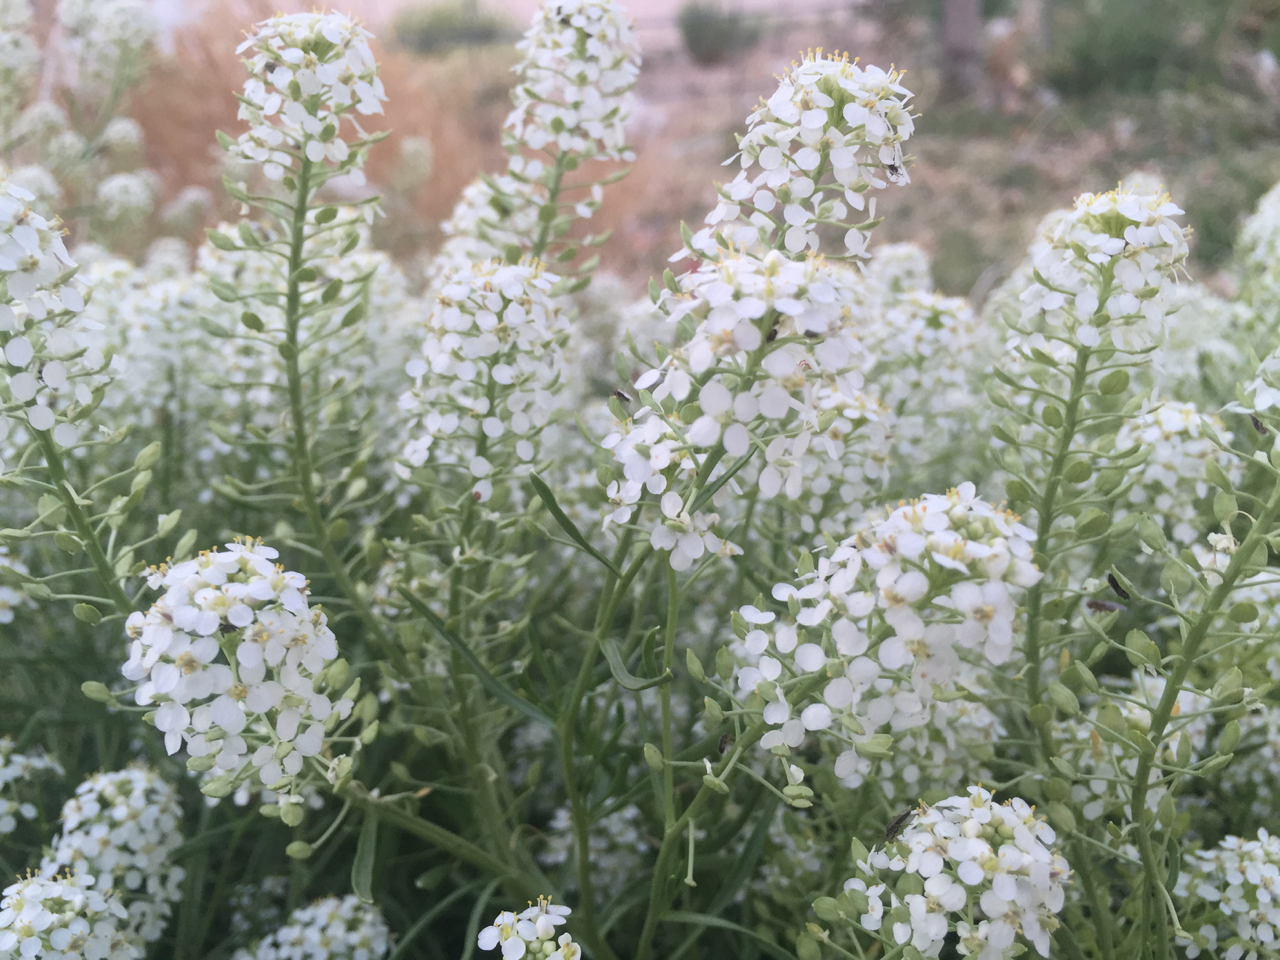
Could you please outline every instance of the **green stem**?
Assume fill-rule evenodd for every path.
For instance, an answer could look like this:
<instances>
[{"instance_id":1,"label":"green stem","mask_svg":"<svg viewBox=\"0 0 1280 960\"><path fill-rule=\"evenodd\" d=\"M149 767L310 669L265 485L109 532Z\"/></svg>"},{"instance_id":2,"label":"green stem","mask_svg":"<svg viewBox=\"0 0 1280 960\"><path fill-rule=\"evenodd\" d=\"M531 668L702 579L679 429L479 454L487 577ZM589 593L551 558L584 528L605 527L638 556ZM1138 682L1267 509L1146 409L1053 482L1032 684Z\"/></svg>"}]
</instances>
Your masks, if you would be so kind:
<instances>
[{"instance_id":1,"label":"green stem","mask_svg":"<svg viewBox=\"0 0 1280 960\"><path fill-rule=\"evenodd\" d=\"M1057 446L1050 466L1045 488L1038 507L1039 517L1034 551L1037 557L1047 559L1055 514L1056 502L1062 480L1062 474L1074 440L1079 412L1088 376L1088 366L1092 351L1082 345L1078 349L1072 377L1071 387ZM1027 591L1027 629L1024 649L1028 664L1026 672L1028 705L1033 706L1041 700L1040 681L1042 654L1040 639L1041 611L1044 591L1049 575L1047 562L1042 578Z\"/></svg>"},{"instance_id":2,"label":"green stem","mask_svg":"<svg viewBox=\"0 0 1280 960\"><path fill-rule=\"evenodd\" d=\"M679 593L676 571L668 563L668 606L664 637L663 670L669 674L673 671L675 637L679 606ZM662 753L665 761L674 757L672 730L671 684L667 683L660 688L662 719ZM668 762L663 769L664 803L664 826L669 829L675 823L674 770Z\"/></svg>"},{"instance_id":3,"label":"green stem","mask_svg":"<svg viewBox=\"0 0 1280 960\"><path fill-rule=\"evenodd\" d=\"M1219 584L1214 588L1195 622L1185 637L1180 655L1167 679L1161 699L1153 712L1147 740L1154 744L1161 744L1180 691L1214 620L1280 512L1280 482L1277 482L1260 514L1232 556ZM1142 752L1133 781L1130 807L1135 822L1148 890L1144 914L1149 924L1158 928L1161 947L1160 956L1168 956L1170 951L1165 911L1156 887L1164 883L1160 870L1164 855L1157 855L1151 836L1151 819L1146 812L1146 800L1155 752Z\"/></svg>"},{"instance_id":4,"label":"green stem","mask_svg":"<svg viewBox=\"0 0 1280 960\"><path fill-rule=\"evenodd\" d=\"M91 560L94 569L109 598L119 613L126 616L134 611L134 606L128 599L97 535L77 499L66 473L60 451L50 432L35 430L36 435L58 494Z\"/></svg>"},{"instance_id":5,"label":"green stem","mask_svg":"<svg viewBox=\"0 0 1280 960\"><path fill-rule=\"evenodd\" d=\"M337 585L371 634L400 669L407 672L408 664L402 652L388 637L362 597L332 541L321 510L313 481L314 465L308 435L302 379L299 363L299 329L301 318L301 283L299 272L304 265L306 218L310 193L311 161L303 157L298 175L296 200L292 219L285 312L285 361L293 434L292 453L302 504L319 551Z\"/></svg>"},{"instance_id":6,"label":"green stem","mask_svg":"<svg viewBox=\"0 0 1280 960\"><path fill-rule=\"evenodd\" d=\"M531 257L540 261L549 243L552 224L558 211L558 198L561 191L563 178L566 171L566 154L562 152L557 156L553 174L552 182L548 188L548 197L542 208L543 210L550 209L551 213L550 217L539 216L539 231L530 250Z\"/></svg>"}]
</instances>

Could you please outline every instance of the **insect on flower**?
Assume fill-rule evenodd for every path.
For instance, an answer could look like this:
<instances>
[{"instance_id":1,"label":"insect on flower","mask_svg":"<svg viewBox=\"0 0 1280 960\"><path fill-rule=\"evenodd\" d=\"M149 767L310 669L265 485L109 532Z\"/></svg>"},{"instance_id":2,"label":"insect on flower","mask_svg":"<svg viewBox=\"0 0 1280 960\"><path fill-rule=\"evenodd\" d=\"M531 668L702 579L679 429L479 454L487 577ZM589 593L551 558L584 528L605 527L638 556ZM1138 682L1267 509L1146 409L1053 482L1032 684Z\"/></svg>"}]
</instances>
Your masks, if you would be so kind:
<instances>
[{"instance_id":1,"label":"insect on flower","mask_svg":"<svg viewBox=\"0 0 1280 960\"><path fill-rule=\"evenodd\" d=\"M917 811L916 807L908 807L892 817L886 825L882 841L887 844L895 840L907 824L910 819L916 815Z\"/></svg>"}]
</instances>

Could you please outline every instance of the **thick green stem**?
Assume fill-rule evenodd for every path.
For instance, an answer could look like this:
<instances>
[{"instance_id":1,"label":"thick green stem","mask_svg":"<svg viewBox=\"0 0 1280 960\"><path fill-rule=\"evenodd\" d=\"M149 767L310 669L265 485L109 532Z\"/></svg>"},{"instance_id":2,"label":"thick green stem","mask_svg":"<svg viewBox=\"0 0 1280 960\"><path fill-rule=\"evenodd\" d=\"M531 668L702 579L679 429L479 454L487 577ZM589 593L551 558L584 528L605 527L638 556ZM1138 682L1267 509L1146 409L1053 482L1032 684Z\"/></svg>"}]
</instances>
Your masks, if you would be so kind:
<instances>
[{"instance_id":1,"label":"thick green stem","mask_svg":"<svg viewBox=\"0 0 1280 960\"><path fill-rule=\"evenodd\" d=\"M122 588L116 573L71 486L64 467L60 451L50 432L35 430L36 435L59 496L91 560L94 570L109 598L120 614L128 616L135 609Z\"/></svg>"}]
</instances>

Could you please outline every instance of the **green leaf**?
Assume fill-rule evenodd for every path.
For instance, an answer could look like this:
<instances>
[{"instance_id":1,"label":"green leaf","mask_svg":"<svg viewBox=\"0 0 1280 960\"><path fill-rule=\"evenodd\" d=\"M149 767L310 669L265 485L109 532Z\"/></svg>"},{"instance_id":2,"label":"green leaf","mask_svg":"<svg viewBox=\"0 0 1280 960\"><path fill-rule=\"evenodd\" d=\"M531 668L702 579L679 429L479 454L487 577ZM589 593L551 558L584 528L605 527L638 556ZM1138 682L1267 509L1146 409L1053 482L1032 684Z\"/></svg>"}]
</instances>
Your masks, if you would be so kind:
<instances>
[{"instance_id":1,"label":"green leaf","mask_svg":"<svg viewBox=\"0 0 1280 960\"><path fill-rule=\"evenodd\" d=\"M621 573L614 564L590 544L572 521L559 506L549 486L535 473L531 473L528 478L535 491L563 531L586 553L598 561L617 577L621 577Z\"/></svg>"},{"instance_id":2,"label":"green leaf","mask_svg":"<svg viewBox=\"0 0 1280 960\"><path fill-rule=\"evenodd\" d=\"M519 697L500 683L484 666L461 638L454 634L440 618L416 596L405 588L400 588L399 592L416 612L430 623L439 635L452 646L489 692L503 703L538 723L554 728L556 722L539 707Z\"/></svg>"},{"instance_id":3,"label":"green leaf","mask_svg":"<svg viewBox=\"0 0 1280 960\"><path fill-rule=\"evenodd\" d=\"M789 952L751 930L738 924L713 915L684 911L672 911L664 917L664 921L730 930L755 940L763 952L780 960L796 960Z\"/></svg>"},{"instance_id":4,"label":"green leaf","mask_svg":"<svg viewBox=\"0 0 1280 960\"><path fill-rule=\"evenodd\" d=\"M671 682L672 678L670 671L665 671L660 677L649 679L639 678L630 673L623 662L616 644L611 638L601 638L600 645L614 678L623 688L634 692L665 684Z\"/></svg>"},{"instance_id":5,"label":"green leaf","mask_svg":"<svg viewBox=\"0 0 1280 960\"><path fill-rule=\"evenodd\" d=\"M373 871L376 852L377 830L378 819L372 812L366 812L363 820L351 873L351 886L354 893L365 903L373 903L372 888Z\"/></svg>"},{"instance_id":6,"label":"green leaf","mask_svg":"<svg viewBox=\"0 0 1280 960\"><path fill-rule=\"evenodd\" d=\"M689 514L694 514L701 509L704 504L711 500L715 493L735 476L750 460L754 454L754 450L750 450L736 461L726 472L717 478L715 482L705 486L698 497L689 508Z\"/></svg>"}]
</instances>

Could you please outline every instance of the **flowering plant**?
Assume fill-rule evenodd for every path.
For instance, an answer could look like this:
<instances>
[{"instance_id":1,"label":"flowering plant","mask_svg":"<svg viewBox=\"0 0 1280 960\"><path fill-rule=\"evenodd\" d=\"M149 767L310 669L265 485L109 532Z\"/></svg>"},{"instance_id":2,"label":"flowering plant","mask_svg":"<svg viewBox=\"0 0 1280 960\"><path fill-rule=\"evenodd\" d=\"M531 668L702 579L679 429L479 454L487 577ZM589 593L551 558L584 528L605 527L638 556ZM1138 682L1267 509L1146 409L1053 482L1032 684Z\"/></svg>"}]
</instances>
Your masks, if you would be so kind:
<instances>
[{"instance_id":1,"label":"flowering plant","mask_svg":"<svg viewBox=\"0 0 1280 960\"><path fill-rule=\"evenodd\" d=\"M504 960L646 960L692 956L918 960L925 957L1262 957L1275 953L1280 852L1267 828L1280 792L1274 549L1280 548L1280 357L1274 343L1276 196L1267 196L1241 236L1241 297L1230 302L1186 280L1189 237L1173 199L1139 184L1085 197L1046 220L1024 263L981 305L931 291L927 256L909 244L873 244L876 190L909 190L912 97L902 73L812 51L747 118L732 179L640 303L619 312L611 370L584 290L599 278L590 221L635 153L627 134L640 62L631 22L615 0L545 0L521 43L501 168L466 187L420 282L372 242L381 207L366 178L386 98L371 33L341 13L279 14L248 32L237 133L220 135L240 219L214 226L194 252L171 236L139 254L126 239L152 220L151 178L119 161L141 142L119 110L149 37L137 3L62 2L59 35L37 44L25 4L0 4L0 126L6 134L0 189L0 413L0 869L0 959L400 960L498 951ZM36 62L56 52L97 92L72 124L50 100L26 105Z\"/></svg>"}]
</instances>

